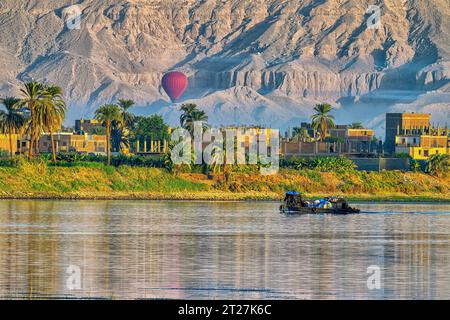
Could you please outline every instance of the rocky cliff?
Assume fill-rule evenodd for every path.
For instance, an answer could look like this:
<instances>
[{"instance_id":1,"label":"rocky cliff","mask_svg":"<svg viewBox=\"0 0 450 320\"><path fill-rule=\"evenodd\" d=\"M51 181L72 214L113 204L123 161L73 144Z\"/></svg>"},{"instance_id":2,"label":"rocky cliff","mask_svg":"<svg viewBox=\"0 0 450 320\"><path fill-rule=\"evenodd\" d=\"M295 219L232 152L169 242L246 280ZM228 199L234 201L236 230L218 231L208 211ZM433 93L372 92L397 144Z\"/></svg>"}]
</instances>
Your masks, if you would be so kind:
<instances>
[{"instance_id":1,"label":"rocky cliff","mask_svg":"<svg viewBox=\"0 0 450 320\"><path fill-rule=\"evenodd\" d=\"M212 123L252 122L275 126L293 125L307 118L315 102L328 100L338 108L337 116L340 121L365 121L399 105L419 111L426 106L414 102L432 100L440 106L435 109L439 119L447 118L450 100L450 4L448 0L377 0L371 9L366 1L354 0L132 0L21 0L1 0L0 8L0 94L15 94L20 81L32 78L56 83L62 86L71 105L70 118L91 115L97 105L123 97L132 98L139 104L138 113L163 113L169 121L176 122L178 114L160 87L161 76L168 70L177 69L189 74L190 84L184 98L197 103L209 113ZM80 29L69 29L67 8L74 4L81 9ZM378 7L380 14L379 22L376 16Z\"/></svg>"}]
</instances>

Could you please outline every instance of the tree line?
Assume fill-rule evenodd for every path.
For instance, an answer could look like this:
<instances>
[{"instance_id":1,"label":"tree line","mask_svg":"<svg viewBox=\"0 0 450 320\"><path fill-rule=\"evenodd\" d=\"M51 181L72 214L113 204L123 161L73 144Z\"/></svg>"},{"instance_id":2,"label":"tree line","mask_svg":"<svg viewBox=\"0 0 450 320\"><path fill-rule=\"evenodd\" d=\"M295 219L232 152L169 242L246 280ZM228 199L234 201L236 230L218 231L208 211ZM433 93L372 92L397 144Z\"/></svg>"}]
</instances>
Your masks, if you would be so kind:
<instances>
[{"instance_id":1,"label":"tree line","mask_svg":"<svg viewBox=\"0 0 450 320\"><path fill-rule=\"evenodd\" d=\"M63 91L59 86L35 81L23 83L19 97L7 97L0 100L6 110L0 110L0 132L9 136L10 158L14 157L12 136L16 134L29 136L28 157L30 159L39 154L39 140L42 134L48 133L50 137L52 154L52 159L55 163L57 159L53 132L60 132L67 110L67 105L63 98ZM107 164L111 165L111 150L119 152L131 147L132 143L149 137L153 140L166 140L170 143L169 128L160 115L153 115L149 117L135 116L130 110L136 103L131 99L119 99L118 103L101 105L95 112L95 119L102 123L105 132L92 132L106 135L106 142ZM327 137L329 130L335 127L334 116L330 113L333 109L331 105L324 103L314 106L315 113L311 116L311 124L318 136L310 137L306 128L295 127L293 132L294 136L306 141L324 141ZM204 111L199 109L196 104L181 104L180 126L193 134L195 122L202 122L204 130L209 128L208 117ZM427 163L426 171L431 173L448 172L449 155L433 155ZM358 129L362 128L362 124L357 122L352 124L349 128ZM412 162L414 172L418 170L419 165ZM213 170L216 171L217 164Z\"/></svg>"},{"instance_id":2,"label":"tree line","mask_svg":"<svg viewBox=\"0 0 450 320\"><path fill-rule=\"evenodd\" d=\"M62 90L59 86L32 81L23 84L23 86L20 90L20 97L7 97L0 100L6 110L0 110L0 131L9 136L9 141L10 157L13 158L12 134L28 135L29 139L28 158L30 159L35 155L39 155L39 137L45 132L49 132L51 140L53 161L56 161L56 152L53 134L54 130L59 130L65 117L67 107L62 95Z\"/></svg>"}]
</instances>

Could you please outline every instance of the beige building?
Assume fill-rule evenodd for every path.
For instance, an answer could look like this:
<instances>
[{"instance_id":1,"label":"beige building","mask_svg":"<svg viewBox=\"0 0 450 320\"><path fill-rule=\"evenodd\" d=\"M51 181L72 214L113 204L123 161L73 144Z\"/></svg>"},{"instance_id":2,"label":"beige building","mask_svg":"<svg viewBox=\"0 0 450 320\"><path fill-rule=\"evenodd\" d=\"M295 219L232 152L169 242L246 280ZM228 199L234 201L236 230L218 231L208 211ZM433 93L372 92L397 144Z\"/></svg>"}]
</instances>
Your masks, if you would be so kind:
<instances>
[{"instance_id":1,"label":"beige building","mask_svg":"<svg viewBox=\"0 0 450 320\"><path fill-rule=\"evenodd\" d=\"M75 132L78 134L92 134L94 129L99 128L103 128L102 123L97 120L93 119L83 119L79 120L75 120Z\"/></svg>"},{"instance_id":2,"label":"beige building","mask_svg":"<svg viewBox=\"0 0 450 320\"><path fill-rule=\"evenodd\" d=\"M399 154L407 154L416 160L426 160L433 155L438 154L449 154L449 149L448 147L450 139L447 130L443 132L439 132L439 135L421 134L420 132L416 134L405 134L396 136L396 143L395 152Z\"/></svg>"},{"instance_id":3,"label":"beige building","mask_svg":"<svg viewBox=\"0 0 450 320\"><path fill-rule=\"evenodd\" d=\"M9 135L5 134L0 134L0 150L10 153L10 142ZM20 145L20 136L14 133L11 137L13 154L15 154L18 152Z\"/></svg>"},{"instance_id":4,"label":"beige building","mask_svg":"<svg viewBox=\"0 0 450 320\"><path fill-rule=\"evenodd\" d=\"M423 132L428 132L430 129L430 124L431 114L409 113L386 113L386 137L385 144L384 148L386 153L391 154L395 153L396 143L396 136L402 134L406 135L415 134L420 131Z\"/></svg>"},{"instance_id":5,"label":"beige building","mask_svg":"<svg viewBox=\"0 0 450 320\"><path fill-rule=\"evenodd\" d=\"M56 152L76 152L90 154L88 153L102 154L106 154L106 136L102 135L87 135L89 134L79 135L71 133L54 133L54 139ZM48 133L40 137L39 144L39 151L42 153L48 153L52 152L52 148L50 136Z\"/></svg>"},{"instance_id":6,"label":"beige building","mask_svg":"<svg viewBox=\"0 0 450 320\"><path fill-rule=\"evenodd\" d=\"M309 141L301 141L298 139L284 139L281 143L281 154L290 156L294 155L298 156L305 155L325 155L330 154L334 155L343 154L369 154L375 152L376 149L373 145L374 131L371 129L351 129L343 125L339 125L329 131L328 141L319 141L315 142Z\"/></svg>"},{"instance_id":7,"label":"beige building","mask_svg":"<svg viewBox=\"0 0 450 320\"><path fill-rule=\"evenodd\" d=\"M448 129L437 128L433 128L430 121L431 114L409 113L388 114L386 116L386 133L385 152L391 154L406 154L416 160L426 160L433 155L440 154L445 154L449 153L449 147L450 141Z\"/></svg>"}]
</instances>

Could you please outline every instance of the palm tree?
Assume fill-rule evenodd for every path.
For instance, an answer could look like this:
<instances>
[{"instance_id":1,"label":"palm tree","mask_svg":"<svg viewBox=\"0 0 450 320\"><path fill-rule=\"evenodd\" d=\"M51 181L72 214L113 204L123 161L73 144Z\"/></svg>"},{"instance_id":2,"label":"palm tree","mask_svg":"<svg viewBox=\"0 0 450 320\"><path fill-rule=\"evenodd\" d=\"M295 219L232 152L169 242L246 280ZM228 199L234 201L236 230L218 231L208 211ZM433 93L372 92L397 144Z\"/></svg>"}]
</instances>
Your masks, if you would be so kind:
<instances>
[{"instance_id":1,"label":"palm tree","mask_svg":"<svg viewBox=\"0 0 450 320\"><path fill-rule=\"evenodd\" d=\"M44 86L40 83L35 81L24 83L24 87L20 89L21 95L21 99L18 105L18 107L27 109L30 113L30 120L29 127L30 141L29 152L28 157L31 158L33 154L33 145L35 149L35 154L38 154L38 141L39 137L38 130L38 125L36 117L36 109L43 104L48 103L48 97L46 94Z\"/></svg>"},{"instance_id":2,"label":"palm tree","mask_svg":"<svg viewBox=\"0 0 450 320\"><path fill-rule=\"evenodd\" d=\"M26 120L22 113L17 109L20 99L13 97L7 97L4 99L0 100L5 107L7 111L0 110L0 129L2 133L7 133L9 137L9 144L10 154L11 160L13 157L12 134L18 132L22 129L24 125Z\"/></svg>"},{"instance_id":3,"label":"palm tree","mask_svg":"<svg viewBox=\"0 0 450 320\"><path fill-rule=\"evenodd\" d=\"M36 116L38 125L49 132L51 141L52 153L52 160L56 163L56 151L53 133L53 129L60 129L65 117L67 107L65 102L62 96L62 89L58 86L53 85L49 85L45 87L45 91L48 98L45 103L40 104L36 109Z\"/></svg>"},{"instance_id":4,"label":"palm tree","mask_svg":"<svg viewBox=\"0 0 450 320\"><path fill-rule=\"evenodd\" d=\"M210 127L207 123L208 119L208 117L204 111L200 110L196 110L192 111L185 119L183 128L189 131L191 135L193 134L194 130L194 123L197 122L202 122L202 126L203 130L205 130Z\"/></svg>"},{"instance_id":5,"label":"palm tree","mask_svg":"<svg viewBox=\"0 0 450 320\"><path fill-rule=\"evenodd\" d=\"M430 174L439 176L439 175L443 174L444 175L448 174L450 165L450 155L448 154L436 154L432 156L428 159L427 166L427 170Z\"/></svg>"},{"instance_id":6,"label":"palm tree","mask_svg":"<svg viewBox=\"0 0 450 320\"><path fill-rule=\"evenodd\" d=\"M320 130L320 137L322 141L325 138L329 129L335 127L334 116L329 114L332 109L333 109L331 105L326 103L321 104L317 104L314 108L315 114L311 116L312 124L315 130Z\"/></svg>"},{"instance_id":7,"label":"palm tree","mask_svg":"<svg viewBox=\"0 0 450 320\"><path fill-rule=\"evenodd\" d=\"M209 168L214 174L220 172L221 167L224 162L224 152L220 146L216 145L214 145L211 150L212 155L211 160L209 166Z\"/></svg>"},{"instance_id":8,"label":"palm tree","mask_svg":"<svg viewBox=\"0 0 450 320\"><path fill-rule=\"evenodd\" d=\"M106 128L107 140L107 165L110 165L111 139L111 125L113 121L120 122L122 121L122 115L120 109L117 105L111 104L105 104L95 111L95 118L99 121L101 121Z\"/></svg>"},{"instance_id":9,"label":"palm tree","mask_svg":"<svg viewBox=\"0 0 450 320\"><path fill-rule=\"evenodd\" d=\"M113 121L111 126L111 130L112 146L113 150L118 151L122 150L122 148L129 148L129 131L133 124L135 117L132 113L128 111L135 103L133 100L127 99L119 99L118 105L121 111L122 121Z\"/></svg>"},{"instance_id":10,"label":"palm tree","mask_svg":"<svg viewBox=\"0 0 450 320\"><path fill-rule=\"evenodd\" d=\"M197 105L193 104L184 104L180 107L182 108L179 110L183 112L181 116L180 117L180 126L184 128L187 120L194 111L198 111Z\"/></svg>"},{"instance_id":11,"label":"palm tree","mask_svg":"<svg viewBox=\"0 0 450 320\"><path fill-rule=\"evenodd\" d=\"M348 127L351 129L363 129L363 126L361 122L354 122Z\"/></svg>"},{"instance_id":12,"label":"palm tree","mask_svg":"<svg viewBox=\"0 0 450 320\"><path fill-rule=\"evenodd\" d=\"M297 138L304 142L310 140L311 137L309 136L307 128L295 127L293 129L293 137L296 138Z\"/></svg>"},{"instance_id":13,"label":"palm tree","mask_svg":"<svg viewBox=\"0 0 450 320\"><path fill-rule=\"evenodd\" d=\"M125 148L129 148L130 144L129 137L129 133L127 129L123 127L121 123L114 121L113 121L111 125L111 145L113 150L117 152L121 151Z\"/></svg>"},{"instance_id":14,"label":"palm tree","mask_svg":"<svg viewBox=\"0 0 450 320\"><path fill-rule=\"evenodd\" d=\"M123 124L125 127L129 127L132 125L135 118L134 114L128 111L135 103L133 100L127 99L119 99L118 107L119 106L122 114Z\"/></svg>"}]
</instances>

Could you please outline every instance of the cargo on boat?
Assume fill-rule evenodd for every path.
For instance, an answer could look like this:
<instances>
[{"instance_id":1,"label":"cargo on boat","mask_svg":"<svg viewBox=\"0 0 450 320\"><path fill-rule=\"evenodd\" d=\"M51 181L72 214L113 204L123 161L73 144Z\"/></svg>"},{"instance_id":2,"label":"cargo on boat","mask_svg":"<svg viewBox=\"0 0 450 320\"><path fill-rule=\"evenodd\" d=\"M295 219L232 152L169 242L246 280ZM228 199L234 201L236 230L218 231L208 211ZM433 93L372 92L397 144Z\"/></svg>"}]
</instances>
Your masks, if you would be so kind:
<instances>
[{"instance_id":1,"label":"cargo on boat","mask_svg":"<svg viewBox=\"0 0 450 320\"><path fill-rule=\"evenodd\" d=\"M346 199L342 197L338 196L332 196L328 197L318 200L313 201L311 200L303 200L300 194L294 191L291 191L286 193L285 197L281 206L280 207L280 212L287 214L355 214L360 212L360 210L355 208L350 207Z\"/></svg>"}]
</instances>

